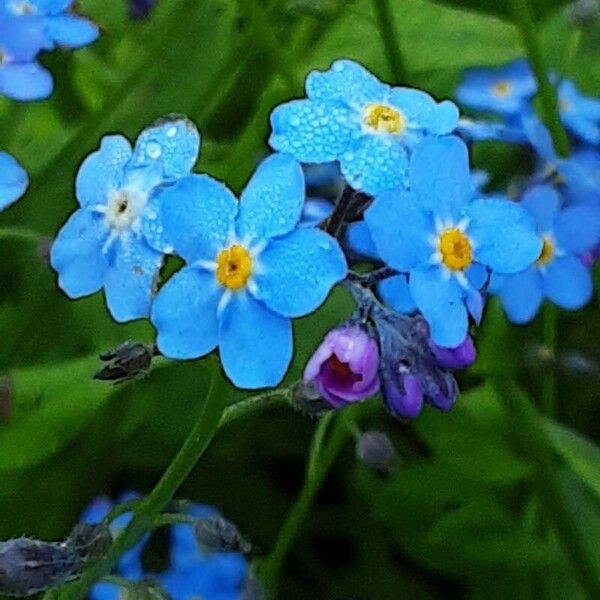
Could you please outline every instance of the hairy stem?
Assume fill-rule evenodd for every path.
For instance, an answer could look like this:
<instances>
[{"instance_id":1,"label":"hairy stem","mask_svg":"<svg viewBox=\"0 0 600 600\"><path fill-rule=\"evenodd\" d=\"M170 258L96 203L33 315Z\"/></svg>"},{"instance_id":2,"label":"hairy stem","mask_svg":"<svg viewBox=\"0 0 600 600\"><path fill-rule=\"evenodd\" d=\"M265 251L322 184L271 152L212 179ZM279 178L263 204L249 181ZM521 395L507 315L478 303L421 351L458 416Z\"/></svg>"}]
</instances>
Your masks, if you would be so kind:
<instances>
[{"instance_id":1,"label":"hairy stem","mask_svg":"<svg viewBox=\"0 0 600 600\"><path fill-rule=\"evenodd\" d=\"M16 227L0 227L0 240L13 240L27 242L36 244L42 242L44 235L34 230Z\"/></svg>"},{"instance_id":2,"label":"hairy stem","mask_svg":"<svg viewBox=\"0 0 600 600\"><path fill-rule=\"evenodd\" d=\"M229 406L223 412L219 425L221 427L239 419L244 418L259 411L261 411L273 406L289 404L291 399L291 388L281 388L272 390L247 398Z\"/></svg>"}]
</instances>

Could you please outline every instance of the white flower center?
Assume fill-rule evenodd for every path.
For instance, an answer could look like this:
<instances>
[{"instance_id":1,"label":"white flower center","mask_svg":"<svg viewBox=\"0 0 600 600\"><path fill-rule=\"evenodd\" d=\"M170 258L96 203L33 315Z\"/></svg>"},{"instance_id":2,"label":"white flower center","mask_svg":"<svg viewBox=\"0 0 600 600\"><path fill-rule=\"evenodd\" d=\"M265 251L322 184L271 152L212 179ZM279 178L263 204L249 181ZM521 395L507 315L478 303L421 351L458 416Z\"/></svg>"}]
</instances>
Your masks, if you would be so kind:
<instances>
[{"instance_id":1,"label":"white flower center","mask_svg":"<svg viewBox=\"0 0 600 600\"><path fill-rule=\"evenodd\" d=\"M8 10L17 16L31 15L37 13L36 7L28 0L14 0L8 4Z\"/></svg>"},{"instance_id":2,"label":"white flower center","mask_svg":"<svg viewBox=\"0 0 600 600\"><path fill-rule=\"evenodd\" d=\"M129 189L125 188L112 192L107 205L105 215L109 226L113 231L120 232L131 229L138 234L140 230L140 220L147 202L147 194L141 192L134 189Z\"/></svg>"}]
</instances>

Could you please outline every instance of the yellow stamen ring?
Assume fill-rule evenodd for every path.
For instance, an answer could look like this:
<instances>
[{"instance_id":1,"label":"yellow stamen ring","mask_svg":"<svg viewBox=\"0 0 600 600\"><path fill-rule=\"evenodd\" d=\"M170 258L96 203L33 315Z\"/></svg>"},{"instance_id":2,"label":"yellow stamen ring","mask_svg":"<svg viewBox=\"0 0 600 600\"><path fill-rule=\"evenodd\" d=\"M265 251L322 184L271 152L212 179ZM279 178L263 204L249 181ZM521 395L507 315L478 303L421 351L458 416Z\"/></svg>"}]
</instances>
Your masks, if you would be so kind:
<instances>
[{"instance_id":1,"label":"yellow stamen ring","mask_svg":"<svg viewBox=\"0 0 600 600\"><path fill-rule=\"evenodd\" d=\"M471 243L469 239L460 229L453 228L445 231L440 235L438 242L438 247L442 258L442 262L450 271L464 271L471 265L473 260Z\"/></svg>"},{"instance_id":2,"label":"yellow stamen ring","mask_svg":"<svg viewBox=\"0 0 600 600\"><path fill-rule=\"evenodd\" d=\"M545 266L553 260L555 255L555 247L553 242L549 238L545 237L543 239L543 243L541 252L536 262L536 266L541 267Z\"/></svg>"},{"instance_id":3,"label":"yellow stamen ring","mask_svg":"<svg viewBox=\"0 0 600 600\"><path fill-rule=\"evenodd\" d=\"M406 127L406 119L399 111L387 106L379 104L370 104L365 107L363 114L363 122L368 128L378 133L385 133L393 135L401 135L404 131Z\"/></svg>"},{"instance_id":4,"label":"yellow stamen ring","mask_svg":"<svg viewBox=\"0 0 600 600\"><path fill-rule=\"evenodd\" d=\"M221 285L226 288L233 291L238 291L245 286L252 273L252 259L247 249L240 245L234 245L220 252L217 258L216 278Z\"/></svg>"}]
</instances>

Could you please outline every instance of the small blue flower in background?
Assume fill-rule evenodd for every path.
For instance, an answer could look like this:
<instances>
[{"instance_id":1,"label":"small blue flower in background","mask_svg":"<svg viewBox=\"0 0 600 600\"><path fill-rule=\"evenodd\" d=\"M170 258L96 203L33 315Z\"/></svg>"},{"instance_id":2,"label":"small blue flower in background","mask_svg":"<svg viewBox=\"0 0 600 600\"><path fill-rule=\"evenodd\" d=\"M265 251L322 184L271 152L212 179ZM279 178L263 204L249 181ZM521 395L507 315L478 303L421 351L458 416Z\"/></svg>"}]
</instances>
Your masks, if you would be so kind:
<instances>
[{"instance_id":1,"label":"small blue flower in background","mask_svg":"<svg viewBox=\"0 0 600 600\"><path fill-rule=\"evenodd\" d=\"M80 166L76 182L76 195L81 208L74 213L60 231L51 251L51 263L59 276L59 285L70 298L78 298L92 294L104 288L108 307L115 320L121 322L149 316L150 305L164 253L172 251L164 242L161 225L157 220L158 200L154 197L158 188L171 184L190 173L199 153L200 136L194 125L185 119L166 119L142 132L133 149L127 139L118 135L104 137L99 150L89 155Z\"/></svg>"},{"instance_id":2,"label":"small blue flower in background","mask_svg":"<svg viewBox=\"0 0 600 600\"><path fill-rule=\"evenodd\" d=\"M364 215L378 253L390 267L409 274L408 285L413 300L429 324L432 342L443 347L457 347L466 339L469 311L477 321L484 306L479 290L486 280L486 269L503 273L519 272L533 263L540 254L542 243L536 234L533 218L518 204L496 198L474 199L473 181L469 169L467 149L463 142L454 136L442 138L427 138L415 148L410 165L410 191L392 190L379 194Z\"/></svg>"},{"instance_id":3,"label":"small blue flower in background","mask_svg":"<svg viewBox=\"0 0 600 600\"><path fill-rule=\"evenodd\" d=\"M600 206L595 203L583 203L562 208L560 197L554 189L548 186L536 186L525 194L520 204L534 216L538 235L542 243L542 249L535 263L521 272L510 274L493 274L489 291L498 295L510 321L521 324L529 322L537 314L544 297L563 309L573 310L581 308L590 300L593 290L593 284L589 268L581 260L582 255L591 250L600 240Z\"/></svg>"},{"instance_id":4,"label":"small blue flower in background","mask_svg":"<svg viewBox=\"0 0 600 600\"><path fill-rule=\"evenodd\" d=\"M244 388L276 386L284 376L292 357L292 329L290 319L303 316L315 310L326 298L333 285L344 277L347 269L344 256L336 241L324 232L311 228L297 228L304 205L305 182L300 165L289 155L275 154L261 163L242 194L239 203L226 186L207 176L194 175L163 191L157 198L160 203L159 218L164 238L188 264L167 282L157 295L152 311L152 321L158 331L157 344L163 355L177 359L199 358L219 347L223 368L235 385Z\"/></svg>"},{"instance_id":5,"label":"small blue flower in background","mask_svg":"<svg viewBox=\"0 0 600 600\"><path fill-rule=\"evenodd\" d=\"M561 119L563 123L570 133L579 139L590 144L596 144L600 143L600 100L584 96L577 89L573 82L563 79L558 88L559 104Z\"/></svg>"},{"instance_id":6,"label":"small blue flower in background","mask_svg":"<svg viewBox=\"0 0 600 600\"><path fill-rule=\"evenodd\" d=\"M6 209L20 198L25 192L28 186L28 177L26 172L17 162L13 157L0 151L0 211Z\"/></svg>"},{"instance_id":7,"label":"small blue flower in background","mask_svg":"<svg viewBox=\"0 0 600 600\"><path fill-rule=\"evenodd\" d=\"M157 0L129 0L128 5L128 9L129 15L131 19L142 19L148 16L151 11L157 2Z\"/></svg>"},{"instance_id":8,"label":"small blue flower in background","mask_svg":"<svg viewBox=\"0 0 600 600\"><path fill-rule=\"evenodd\" d=\"M528 110L528 105L536 92L536 82L528 63L525 59L520 59L501 67L493 68L474 68L465 70L460 84L456 91L456 98L463 106L478 111L494 113L504 116L512 117Z\"/></svg>"},{"instance_id":9,"label":"small blue flower in background","mask_svg":"<svg viewBox=\"0 0 600 600\"><path fill-rule=\"evenodd\" d=\"M475 121L470 119L460 118L456 133L467 142L490 141L496 141L509 143L524 144L529 141L520 123L517 119L507 123L501 122L497 122Z\"/></svg>"},{"instance_id":10,"label":"small blue flower in background","mask_svg":"<svg viewBox=\"0 0 600 600\"><path fill-rule=\"evenodd\" d=\"M344 178L354 189L371 194L405 185L409 151L423 136L448 134L455 129L458 119L458 110L452 102L446 101L437 104L426 92L407 88L391 87L381 82L359 64L346 60L337 60L327 72L314 71L308 75L306 82L307 99L290 101L276 108L271 115L272 133L269 144L276 150L290 154L303 163L318 163L339 161Z\"/></svg>"}]
</instances>

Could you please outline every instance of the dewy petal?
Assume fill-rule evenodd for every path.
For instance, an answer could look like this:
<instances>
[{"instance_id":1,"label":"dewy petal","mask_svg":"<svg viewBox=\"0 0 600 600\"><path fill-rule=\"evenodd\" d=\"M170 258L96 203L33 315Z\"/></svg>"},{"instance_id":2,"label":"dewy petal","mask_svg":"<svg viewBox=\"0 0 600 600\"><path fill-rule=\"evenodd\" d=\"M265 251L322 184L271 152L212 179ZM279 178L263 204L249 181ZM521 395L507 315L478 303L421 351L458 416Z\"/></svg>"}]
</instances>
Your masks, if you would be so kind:
<instances>
[{"instance_id":1,"label":"dewy petal","mask_svg":"<svg viewBox=\"0 0 600 600\"><path fill-rule=\"evenodd\" d=\"M407 120L410 127L439 135L451 133L458 126L459 111L454 103L447 100L437 103L430 95L423 91L410 88L394 87L390 95L390 102L394 107L398 108Z\"/></svg>"},{"instance_id":2,"label":"dewy petal","mask_svg":"<svg viewBox=\"0 0 600 600\"><path fill-rule=\"evenodd\" d=\"M169 117L158 121L140 134L136 142L132 159L133 165L146 165L158 163L162 166L163 176L167 179L178 179L189 175L198 158L200 146L200 135L194 123L184 117L176 118Z\"/></svg>"},{"instance_id":3,"label":"dewy petal","mask_svg":"<svg viewBox=\"0 0 600 600\"><path fill-rule=\"evenodd\" d=\"M162 253L156 251L149 246L143 238L139 239L132 236L122 238L116 242L115 255L115 261L106 272L105 285L106 303L111 314L117 322L124 322L149 316L151 303L163 257Z\"/></svg>"},{"instance_id":4,"label":"dewy petal","mask_svg":"<svg viewBox=\"0 0 600 600\"><path fill-rule=\"evenodd\" d=\"M243 240L260 240L283 235L291 231L299 221L305 201L305 187L303 171L299 163L288 154L274 154L261 162L242 193L236 227L238 236Z\"/></svg>"},{"instance_id":5,"label":"dewy petal","mask_svg":"<svg viewBox=\"0 0 600 600\"><path fill-rule=\"evenodd\" d=\"M119 189L123 183L125 169L131 157L131 147L129 141L121 135L111 135L103 138L99 149L86 157L78 171L75 184L76 196L81 206L85 207L102 206L106 205L110 191Z\"/></svg>"},{"instance_id":6,"label":"dewy petal","mask_svg":"<svg viewBox=\"0 0 600 600\"><path fill-rule=\"evenodd\" d=\"M560 207L560 198L556 190L549 186L543 185L538 185L528 190L522 198L521 203L534 217L537 227L537 231L542 234L551 231L553 227L555 217Z\"/></svg>"},{"instance_id":7,"label":"dewy petal","mask_svg":"<svg viewBox=\"0 0 600 600\"><path fill-rule=\"evenodd\" d=\"M213 350L218 345L218 331L217 310L223 291L217 282L214 274L191 267L186 267L175 274L160 290L153 303L151 315L152 322L157 331L157 345L161 352L170 359L189 359L201 357Z\"/></svg>"},{"instance_id":8,"label":"dewy petal","mask_svg":"<svg viewBox=\"0 0 600 600\"><path fill-rule=\"evenodd\" d=\"M291 361L293 344L291 323L289 319L276 314L246 292L239 292L234 294L224 311L220 321L220 355L224 371L236 387L251 389L277 386L283 378Z\"/></svg>"},{"instance_id":9,"label":"dewy petal","mask_svg":"<svg viewBox=\"0 0 600 600\"><path fill-rule=\"evenodd\" d=\"M12 204L24 194L28 186L28 177L26 172L13 157L0 151L0 210L3 210Z\"/></svg>"},{"instance_id":10,"label":"dewy petal","mask_svg":"<svg viewBox=\"0 0 600 600\"><path fill-rule=\"evenodd\" d=\"M410 163L410 182L415 195L422 206L437 216L443 219L456 219L467 204L472 199L474 192L473 183L469 168L469 159L466 145L458 138L454 136L424 138L415 148Z\"/></svg>"},{"instance_id":11,"label":"dewy petal","mask_svg":"<svg viewBox=\"0 0 600 600\"><path fill-rule=\"evenodd\" d=\"M430 326L431 339L436 344L443 347L454 348L461 344L467 335L468 325L467 311L463 301L461 290L454 277L446 278L439 267L434 267L414 269L410 272L409 281L410 292L417 306Z\"/></svg>"},{"instance_id":12,"label":"dewy petal","mask_svg":"<svg viewBox=\"0 0 600 600\"><path fill-rule=\"evenodd\" d=\"M261 300L273 311L284 316L296 318L307 314L313 311L324 302L332 287L346 275L347 269L345 257L336 240L327 234L317 229L298 229L282 238L272 240L260 256L260 269L254 280L257 286L256 297Z\"/></svg>"},{"instance_id":13,"label":"dewy petal","mask_svg":"<svg viewBox=\"0 0 600 600\"><path fill-rule=\"evenodd\" d=\"M287 153L306 163L322 163L337 160L347 148L353 139L360 134L360 127L355 116L351 110L337 102L326 102L307 100L293 100L275 108L271 115L272 132L269 141L270 146L277 151Z\"/></svg>"},{"instance_id":14,"label":"dewy petal","mask_svg":"<svg viewBox=\"0 0 600 600\"><path fill-rule=\"evenodd\" d=\"M337 60L332 65L330 69L324 72L314 71L309 74L306 81L306 90L308 97L312 100L330 101L334 100L341 101L350 106L360 108L369 103L382 103L387 97L390 89L388 85L381 82L373 75L358 63L348 60Z\"/></svg>"},{"instance_id":15,"label":"dewy petal","mask_svg":"<svg viewBox=\"0 0 600 600\"><path fill-rule=\"evenodd\" d=\"M218 253L226 244L234 229L234 220L238 209L237 200L224 184L206 175L192 175L182 179L173 185L159 190L147 206L142 224L144 235L152 247L164 252L174 251L190 263L200 260L215 260Z\"/></svg>"},{"instance_id":16,"label":"dewy petal","mask_svg":"<svg viewBox=\"0 0 600 600\"><path fill-rule=\"evenodd\" d=\"M512 323L519 324L523 324L527 323L533 319L537 313L543 300L542 277L538 269L532 266L524 271L518 273L502 276L501 283L497 291L508 318Z\"/></svg>"},{"instance_id":17,"label":"dewy petal","mask_svg":"<svg viewBox=\"0 0 600 600\"><path fill-rule=\"evenodd\" d=\"M428 242L428 237L434 233L434 226L431 217L425 214L410 192L400 190L394 191L390 190L379 194L365 213L365 219L378 253L386 264L400 271L408 271L412 268L429 260L433 250Z\"/></svg>"},{"instance_id":18,"label":"dewy petal","mask_svg":"<svg viewBox=\"0 0 600 600\"><path fill-rule=\"evenodd\" d=\"M372 135L365 135L351 145L343 154L340 159L341 170L348 183L355 189L374 195L385 190L399 188L407 186L408 158L405 149L391 136L374 134Z\"/></svg>"},{"instance_id":19,"label":"dewy petal","mask_svg":"<svg viewBox=\"0 0 600 600\"><path fill-rule=\"evenodd\" d=\"M109 233L104 217L81 209L73 213L69 219L59 232L57 237L51 248L50 260L53 268L59 275L58 285L70 298L79 298L97 292L103 287L105 275L108 265L102 250Z\"/></svg>"},{"instance_id":20,"label":"dewy petal","mask_svg":"<svg viewBox=\"0 0 600 600\"><path fill-rule=\"evenodd\" d=\"M569 310L576 310L582 308L591 298L593 291L593 283L589 269L576 257L568 256L556 258L547 265L543 279L543 286L545 294L551 301L561 308Z\"/></svg>"},{"instance_id":21,"label":"dewy petal","mask_svg":"<svg viewBox=\"0 0 600 600\"><path fill-rule=\"evenodd\" d=\"M60 15L45 18L45 25L47 34L56 45L71 48L78 48L86 46L94 42L99 37L99 29L94 23L82 18L70 15Z\"/></svg>"},{"instance_id":22,"label":"dewy petal","mask_svg":"<svg viewBox=\"0 0 600 600\"><path fill-rule=\"evenodd\" d=\"M384 280L379 284L378 289L379 294L384 302L393 309L399 313L408 314L415 312L417 308L410 291L406 274L402 274L396 276L390 277Z\"/></svg>"},{"instance_id":23,"label":"dewy petal","mask_svg":"<svg viewBox=\"0 0 600 600\"><path fill-rule=\"evenodd\" d=\"M540 254L542 247L542 241L536 232L535 223L531 214L521 206L511 201L499 199L481 199L473 202L467 212L470 222L467 233L474 243L474 250L475 260L500 273L515 273L523 270L533 264Z\"/></svg>"},{"instance_id":24,"label":"dewy petal","mask_svg":"<svg viewBox=\"0 0 600 600\"><path fill-rule=\"evenodd\" d=\"M570 254L580 255L592 249L600 240L600 204L589 202L567 207L557 215L554 224L554 232L557 244L560 249Z\"/></svg>"},{"instance_id":25,"label":"dewy petal","mask_svg":"<svg viewBox=\"0 0 600 600\"><path fill-rule=\"evenodd\" d=\"M364 221L360 221L358 222L349 224L347 228L346 239L347 243L353 251L367 258L378 260L380 258L372 238L370 231L366 222Z\"/></svg>"},{"instance_id":26,"label":"dewy petal","mask_svg":"<svg viewBox=\"0 0 600 600\"><path fill-rule=\"evenodd\" d=\"M53 79L49 72L35 62L29 63L18 63L0 65L0 94L14 100L27 102L46 99L52 93L53 87Z\"/></svg>"},{"instance_id":27,"label":"dewy petal","mask_svg":"<svg viewBox=\"0 0 600 600\"><path fill-rule=\"evenodd\" d=\"M29 0L30 4L34 6L38 14L49 15L58 15L66 11L72 5L74 0Z\"/></svg>"}]
</instances>

